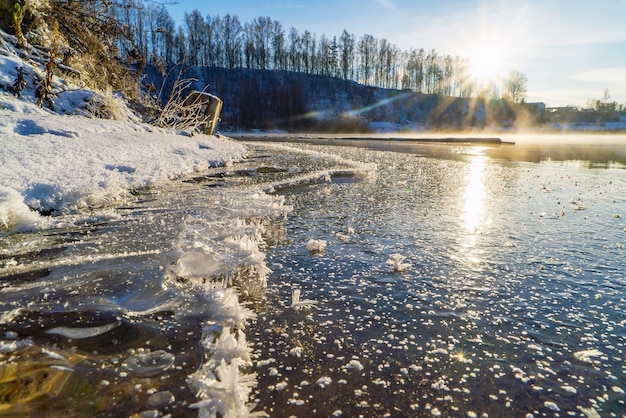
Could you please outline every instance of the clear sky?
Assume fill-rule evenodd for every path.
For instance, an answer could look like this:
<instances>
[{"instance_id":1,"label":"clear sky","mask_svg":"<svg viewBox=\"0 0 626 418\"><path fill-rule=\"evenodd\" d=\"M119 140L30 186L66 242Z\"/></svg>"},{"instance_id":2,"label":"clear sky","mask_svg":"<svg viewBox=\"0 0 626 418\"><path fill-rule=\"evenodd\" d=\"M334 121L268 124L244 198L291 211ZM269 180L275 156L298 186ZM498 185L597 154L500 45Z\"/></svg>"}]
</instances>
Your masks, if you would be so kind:
<instances>
[{"instance_id":1,"label":"clear sky","mask_svg":"<svg viewBox=\"0 0 626 418\"><path fill-rule=\"evenodd\" d=\"M472 58L479 50L488 51L494 60L500 61L499 68L503 74L515 69L528 77L527 101L544 101L548 106L585 105L588 99L602 99L605 89L610 91L611 99L626 104L626 0L225 0L217 1L195 0L177 0L179 4L166 6L172 17L181 25L185 13L198 9L202 15L237 15L242 23L252 21L255 17L267 16L282 23L287 32L292 26L301 32L305 30L328 37L339 36L344 29L358 37L368 34L380 39L384 38L402 49L416 48L435 49L438 53Z\"/></svg>"}]
</instances>

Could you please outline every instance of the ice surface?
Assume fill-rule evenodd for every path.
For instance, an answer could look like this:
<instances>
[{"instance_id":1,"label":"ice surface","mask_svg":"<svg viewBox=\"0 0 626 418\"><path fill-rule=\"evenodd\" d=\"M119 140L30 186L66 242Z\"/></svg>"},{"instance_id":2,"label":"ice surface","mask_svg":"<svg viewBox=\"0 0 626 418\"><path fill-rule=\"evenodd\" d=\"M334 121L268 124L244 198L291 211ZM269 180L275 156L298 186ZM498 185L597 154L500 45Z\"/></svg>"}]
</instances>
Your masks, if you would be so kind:
<instances>
[{"instance_id":1,"label":"ice surface","mask_svg":"<svg viewBox=\"0 0 626 418\"><path fill-rule=\"evenodd\" d=\"M67 338L76 339L81 339L90 338L99 335L103 334L110 331L119 326L121 322L117 320L117 322L112 323L96 327L57 327L47 330L46 333L59 335Z\"/></svg>"}]
</instances>

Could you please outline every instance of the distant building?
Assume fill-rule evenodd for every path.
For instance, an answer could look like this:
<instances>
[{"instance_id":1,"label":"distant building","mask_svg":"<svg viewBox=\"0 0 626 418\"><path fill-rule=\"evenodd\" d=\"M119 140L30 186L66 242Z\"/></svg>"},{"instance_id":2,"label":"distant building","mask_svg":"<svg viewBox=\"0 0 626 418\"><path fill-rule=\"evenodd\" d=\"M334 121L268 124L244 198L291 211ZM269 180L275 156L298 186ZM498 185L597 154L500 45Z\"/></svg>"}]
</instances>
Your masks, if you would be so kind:
<instances>
[{"instance_id":1,"label":"distant building","mask_svg":"<svg viewBox=\"0 0 626 418\"><path fill-rule=\"evenodd\" d=\"M534 124L540 124L546 121L546 113L547 107L545 103L541 102L529 102L520 104L525 109L528 114L528 119L529 123Z\"/></svg>"},{"instance_id":2,"label":"distant building","mask_svg":"<svg viewBox=\"0 0 626 418\"><path fill-rule=\"evenodd\" d=\"M571 106L565 106L563 107L550 107L546 109L548 117L550 122L557 123L569 123L575 121L579 111L577 107Z\"/></svg>"},{"instance_id":3,"label":"distant building","mask_svg":"<svg viewBox=\"0 0 626 418\"><path fill-rule=\"evenodd\" d=\"M542 114L546 112L547 108L546 104L542 102L532 102L528 103L528 102L524 104L529 108L529 110Z\"/></svg>"}]
</instances>

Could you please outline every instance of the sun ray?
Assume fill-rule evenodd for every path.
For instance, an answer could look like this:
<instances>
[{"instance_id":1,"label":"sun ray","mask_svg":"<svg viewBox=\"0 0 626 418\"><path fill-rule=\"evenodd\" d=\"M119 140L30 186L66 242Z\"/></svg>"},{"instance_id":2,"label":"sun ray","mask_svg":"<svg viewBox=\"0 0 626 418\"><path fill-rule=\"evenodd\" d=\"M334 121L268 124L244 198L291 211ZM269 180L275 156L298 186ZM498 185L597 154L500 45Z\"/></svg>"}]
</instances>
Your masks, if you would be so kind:
<instances>
[{"instance_id":1,"label":"sun ray","mask_svg":"<svg viewBox=\"0 0 626 418\"><path fill-rule=\"evenodd\" d=\"M469 58L469 69L470 75L476 82L485 83L496 81L502 72L503 64L502 52L497 47L483 46L479 46L471 54Z\"/></svg>"}]
</instances>

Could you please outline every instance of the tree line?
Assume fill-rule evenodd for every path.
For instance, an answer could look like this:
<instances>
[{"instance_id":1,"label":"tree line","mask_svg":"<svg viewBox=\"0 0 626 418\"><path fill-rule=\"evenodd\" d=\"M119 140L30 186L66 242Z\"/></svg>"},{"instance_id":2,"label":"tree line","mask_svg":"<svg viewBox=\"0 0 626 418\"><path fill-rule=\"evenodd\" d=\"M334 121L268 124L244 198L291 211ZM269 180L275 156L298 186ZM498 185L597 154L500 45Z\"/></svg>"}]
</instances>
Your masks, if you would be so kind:
<instances>
[{"instance_id":1,"label":"tree line","mask_svg":"<svg viewBox=\"0 0 626 418\"><path fill-rule=\"evenodd\" d=\"M505 97L514 102L525 101L527 76L513 71L500 85L479 86L468 77L468 59L421 48L401 49L384 38L380 39L368 34L358 37L346 30L339 35L330 37L292 28L286 30L280 22L267 17L259 17L249 22L243 22L235 15L216 16L208 15L204 16L197 9L185 14L182 24L177 26L164 5L140 0L118 0L111 5L110 15L127 29L127 37L118 38L117 46L121 55L141 60L142 64L160 65L166 67L183 61L188 65L226 68L230 69L241 68L265 70L281 70L328 76L354 81L369 86L459 97Z\"/></svg>"}]
</instances>

